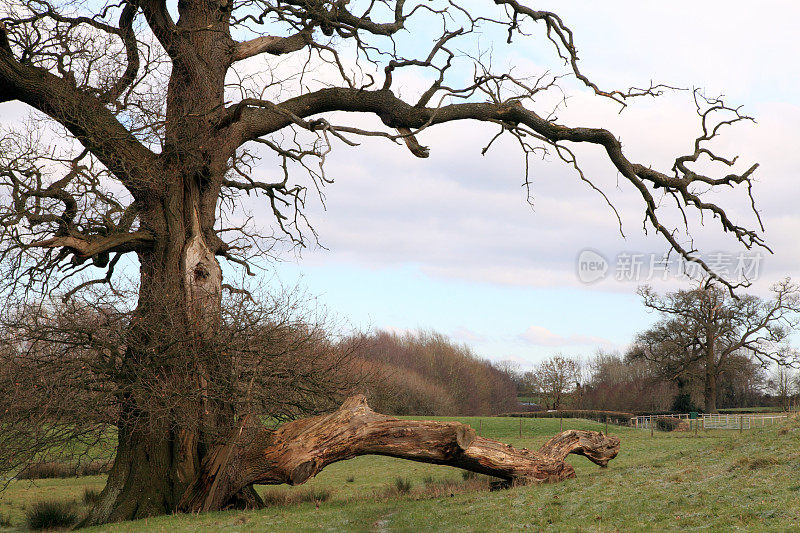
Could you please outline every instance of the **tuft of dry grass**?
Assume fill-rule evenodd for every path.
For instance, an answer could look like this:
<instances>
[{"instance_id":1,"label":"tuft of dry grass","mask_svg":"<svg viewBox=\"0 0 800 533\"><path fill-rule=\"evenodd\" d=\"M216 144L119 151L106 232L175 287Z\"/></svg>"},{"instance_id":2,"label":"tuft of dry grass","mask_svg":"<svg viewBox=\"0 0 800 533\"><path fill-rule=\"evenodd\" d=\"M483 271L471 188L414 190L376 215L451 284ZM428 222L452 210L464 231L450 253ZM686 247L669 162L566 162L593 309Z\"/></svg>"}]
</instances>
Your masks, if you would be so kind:
<instances>
[{"instance_id":1,"label":"tuft of dry grass","mask_svg":"<svg viewBox=\"0 0 800 533\"><path fill-rule=\"evenodd\" d=\"M100 498L101 491L95 489L85 488L83 495L83 500L84 504L92 506L98 502Z\"/></svg>"},{"instance_id":2,"label":"tuft of dry grass","mask_svg":"<svg viewBox=\"0 0 800 533\"><path fill-rule=\"evenodd\" d=\"M412 487L412 483L408 478L397 477L394 482L395 490L400 494L404 494L410 492Z\"/></svg>"},{"instance_id":3,"label":"tuft of dry grass","mask_svg":"<svg viewBox=\"0 0 800 533\"><path fill-rule=\"evenodd\" d=\"M780 462L777 458L773 457L755 457L757 458L752 458L748 466L749 470L754 470L780 464Z\"/></svg>"},{"instance_id":4,"label":"tuft of dry grass","mask_svg":"<svg viewBox=\"0 0 800 533\"><path fill-rule=\"evenodd\" d=\"M75 511L75 502L53 501L43 501L35 503L26 513L26 519L29 529L36 530L42 530L65 529L70 528L77 522L78 517Z\"/></svg>"},{"instance_id":5,"label":"tuft of dry grass","mask_svg":"<svg viewBox=\"0 0 800 533\"><path fill-rule=\"evenodd\" d=\"M431 476L426 476L423 481L423 485L412 489L411 482L402 478L397 478L392 486L386 487L383 491L376 494L375 498L379 500L390 499L407 496L415 500L448 497L458 494L470 492L490 491L492 482L497 480L490 476L475 474L462 480L447 479L443 480L436 480Z\"/></svg>"},{"instance_id":6,"label":"tuft of dry grass","mask_svg":"<svg viewBox=\"0 0 800 533\"><path fill-rule=\"evenodd\" d=\"M267 506L286 506L309 502L321 503L329 500L332 494L332 490L325 488L304 488L306 489L284 490L268 490L261 494L262 499Z\"/></svg>"},{"instance_id":7,"label":"tuft of dry grass","mask_svg":"<svg viewBox=\"0 0 800 533\"><path fill-rule=\"evenodd\" d=\"M481 475L465 481L456 481L450 480L438 481L427 484L425 487L419 490L420 497L433 498L450 497L460 493L488 491L494 478Z\"/></svg>"},{"instance_id":8,"label":"tuft of dry grass","mask_svg":"<svg viewBox=\"0 0 800 533\"><path fill-rule=\"evenodd\" d=\"M755 470L781 464L780 460L774 457L768 456L752 457L744 456L737 459L733 465L729 469L730 472L738 468L743 469Z\"/></svg>"}]
</instances>

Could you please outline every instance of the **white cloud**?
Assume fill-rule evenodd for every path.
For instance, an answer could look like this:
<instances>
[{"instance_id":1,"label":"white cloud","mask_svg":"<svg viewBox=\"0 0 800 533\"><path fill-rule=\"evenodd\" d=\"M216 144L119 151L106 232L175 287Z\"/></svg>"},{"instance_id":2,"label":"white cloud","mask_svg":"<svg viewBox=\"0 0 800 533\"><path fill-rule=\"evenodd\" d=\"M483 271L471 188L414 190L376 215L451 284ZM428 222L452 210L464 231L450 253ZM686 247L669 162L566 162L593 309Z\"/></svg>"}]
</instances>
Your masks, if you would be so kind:
<instances>
[{"instance_id":1,"label":"white cloud","mask_svg":"<svg viewBox=\"0 0 800 533\"><path fill-rule=\"evenodd\" d=\"M643 204L641 197L609 164L603 151L591 146L575 146L587 176L607 193L623 219L624 239L619 233L615 216L602 199L558 161L532 161L533 208L524 201L522 156L513 141L500 142L483 158L479 152L496 130L481 124L462 123L429 129L419 139L432 149L428 160L415 160L406 149L381 140L365 140L357 150L338 146L329 159L328 173L338 181L326 189L327 212L317 208L310 214L328 251L304 252L305 264L355 264L381 268L410 263L431 276L504 285L533 286L580 286L575 274L575 256L588 246L611 258L624 251L664 253L668 247L663 238L642 232ZM585 71L603 81L605 87L654 80L689 86L694 77L714 91L730 85L733 98L745 99L759 123L730 129L715 147L727 155L740 154L740 171L756 161L761 164L753 191L767 231L766 237L775 254L765 258L759 292L773 280L789 275L800 278L800 250L793 241L800 225L795 203L795 169L800 167L800 152L786 148L800 144L800 97L780 89L798 76L796 62L785 63L787 51L800 47L800 39L792 31L777 35L771 29L750 23L743 10L715 1L687 11L668 6L629 1L608 18L606 6L580 2L556 8L576 32ZM699 125L689 93L681 92L635 102L621 115L617 106L578 90L558 114L560 123L606 127L618 135L631 159L668 172L675 157L690 150ZM705 252L722 250L735 253L744 249L709 216L703 222L690 210L688 214L695 246ZM746 227L758 227L744 189L708 193L708 198L721 203L732 218ZM521 41L512 49L521 68L534 72L539 66L521 55L543 43L535 38L529 47ZM670 198L662 198L664 222L680 228L682 221ZM590 290L632 291L635 285L604 281ZM798 8L782 3L780 20L797 20L788 13ZM785 68L765 70L764 66L782 61ZM378 121L361 117L359 123Z\"/></svg>"},{"instance_id":2,"label":"white cloud","mask_svg":"<svg viewBox=\"0 0 800 533\"><path fill-rule=\"evenodd\" d=\"M405 328L388 325L380 328L380 330L395 335L403 337L406 336L413 336L418 334L419 330L412 328Z\"/></svg>"},{"instance_id":3,"label":"white cloud","mask_svg":"<svg viewBox=\"0 0 800 533\"><path fill-rule=\"evenodd\" d=\"M450 337L457 342L474 343L482 343L488 340L486 336L464 327L459 327L451 332Z\"/></svg>"},{"instance_id":4,"label":"white cloud","mask_svg":"<svg viewBox=\"0 0 800 533\"><path fill-rule=\"evenodd\" d=\"M581 150L586 174L605 190L623 218L625 239L619 233L615 216L601 198L578 179L570 169L555 161L533 161L533 208L525 202L521 156L512 143L501 143L484 158L478 154L488 133L475 125L451 125L426 131L421 141L432 147L431 159L416 161L403 148L379 141L365 141L363 150L338 148L330 158L329 174L338 180L326 189L327 210L310 213L328 250L306 252L305 261L311 264L351 263L381 267L412 263L429 275L507 285L536 286L579 286L575 273L575 257L582 248L591 247L611 258L624 251L664 253L668 246L662 238L642 233L643 201L628 183L617 183L617 174L595 149ZM764 260L767 278L775 279L797 271L799 253L791 240L800 225L800 216L791 207L793 176L789 161L797 155L776 153L771 125L800 112L800 107L786 106L776 110L766 109L762 121L766 128L748 127L739 132L742 163L763 162L754 192L768 231L767 236L777 253ZM663 169L693 140L696 124L693 112L678 95L663 100L660 109L654 104L616 118L616 110L593 108L590 102L577 99L570 108L571 123L606 124L621 136L633 158L644 163L653 161ZM709 217L704 229L690 210L689 218L697 244L702 251L728 250L733 253L743 249ZM753 228L757 223L749 208L745 189L733 194L710 196L723 204L734 219ZM665 220L680 226L678 212L665 201ZM600 285L605 290L631 290L606 281ZM785 131L785 138L800 141L800 133Z\"/></svg>"},{"instance_id":5,"label":"white cloud","mask_svg":"<svg viewBox=\"0 0 800 533\"><path fill-rule=\"evenodd\" d=\"M600 337L575 334L564 336L555 333L541 326L531 326L518 336L520 339L531 344L541 346L558 347L582 345L587 346L596 346L600 345L608 347L614 347L615 345L612 341Z\"/></svg>"}]
</instances>

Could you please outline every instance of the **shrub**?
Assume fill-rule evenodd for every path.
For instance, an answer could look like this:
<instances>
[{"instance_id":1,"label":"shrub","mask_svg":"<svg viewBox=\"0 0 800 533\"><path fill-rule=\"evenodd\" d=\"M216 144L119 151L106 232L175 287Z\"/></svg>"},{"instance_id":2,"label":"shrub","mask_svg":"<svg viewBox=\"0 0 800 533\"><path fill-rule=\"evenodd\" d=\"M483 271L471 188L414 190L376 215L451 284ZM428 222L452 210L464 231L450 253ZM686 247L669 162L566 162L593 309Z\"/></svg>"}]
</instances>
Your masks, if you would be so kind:
<instances>
[{"instance_id":1,"label":"shrub","mask_svg":"<svg viewBox=\"0 0 800 533\"><path fill-rule=\"evenodd\" d=\"M477 473L468 470L464 470L460 473L462 474L462 479L466 481L469 480L474 479L477 477Z\"/></svg>"},{"instance_id":2,"label":"shrub","mask_svg":"<svg viewBox=\"0 0 800 533\"><path fill-rule=\"evenodd\" d=\"M538 418L580 418L593 420L604 423L607 417L611 423L622 425L629 425L630 421L635 415L627 412L602 410L582 410L573 409L569 410L547 411L525 412L512 412L503 414L499 416Z\"/></svg>"},{"instance_id":3,"label":"shrub","mask_svg":"<svg viewBox=\"0 0 800 533\"><path fill-rule=\"evenodd\" d=\"M307 501L319 503L324 502L329 500L332 494L331 490L326 488L313 488L315 489L310 489L305 497L306 499L301 501Z\"/></svg>"},{"instance_id":4,"label":"shrub","mask_svg":"<svg viewBox=\"0 0 800 533\"><path fill-rule=\"evenodd\" d=\"M412 483L404 478L396 478L394 484L385 488L382 492L376 493L376 497L386 499L395 499L404 495L412 494L414 498L423 497L437 498L444 497L450 497L457 493L472 492L476 491L489 490L497 478L465 471L462 473L464 480L446 479L437 480L430 476L423 477L423 484L418 487L412 489Z\"/></svg>"},{"instance_id":5,"label":"shrub","mask_svg":"<svg viewBox=\"0 0 800 533\"><path fill-rule=\"evenodd\" d=\"M82 476L90 476L108 473L111 466L111 462L99 461L92 461L85 463L79 463L50 461L44 462L31 463L24 467L17 477L19 479L40 479L63 478Z\"/></svg>"},{"instance_id":6,"label":"shrub","mask_svg":"<svg viewBox=\"0 0 800 533\"><path fill-rule=\"evenodd\" d=\"M685 413L693 411L698 411L698 407L694 405L690 393L683 391L685 392L679 392L674 398L671 408L671 410L680 413Z\"/></svg>"},{"instance_id":7,"label":"shrub","mask_svg":"<svg viewBox=\"0 0 800 533\"><path fill-rule=\"evenodd\" d=\"M83 496L83 502L87 505L94 505L99 501L101 492L95 489L85 488Z\"/></svg>"},{"instance_id":8,"label":"shrub","mask_svg":"<svg viewBox=\"0 0 800 533\"><path fill-rule=\"evenodd\" d=\"M407 493L411 490L412 485L411 481L405 478L396 477L394 485L398 492L402 494Z\"/></svg>"},{"instance_id":9,"label":"shrub","mask_svg":"<svg viewBox=\"0 0 800 533\"><path fill-rule=\"evenodd\" d=\"M750 460L748 467L750 470L754 470L767 467L774 466L780 464L780 461L774 457L755 457Z\"/></svg>"},{"instance_id":10,"label":"shrub","mask_svg":"<svg viewBox=\"0 0 800 533\"><path fill-rule=\"evenodd\" d=\"M289 499L290 493L286 491L282 490L268 490L261 494L261 497L265 505L269 507L272 506L283 506L289 504Z\"/></svg>"},{"instance_id":11,"label":"shrub","mask_svg":"<svg viewBox=\"0 0 800 533\"><path fill-rule=\"evenodd\" d=\"M306 488L308 489L280 490L269 490L260 495L266 506L282 506L293 505L308 502L324 502L330 499L332 493L329 489L319 488Z\"/></svg>"},{"instance_id":12,"label":"shrub","mask_svg":"<svg viewBox=\"0 0 800 533\"><path fill-rule=\"evenodd\" d=\"M737 468L745 468L751 470L755 470L775 466L781 464L781 461L774 457L769 456L753 457L744 456L746 457L740 457L729 469L730 472Z\"/></svg>"},{"instance_id":13,"label":"shrub","mask_svg":"<svg viewBox=\"0 0 800 533\"><path fill-rule=\"evenodd\" d=\"M447 497L451 497L458 493L472 492L489 490L493 479L497 479L490 476L481 475L477 475L464 481L448 480L444 480L434 481L426 485L420 492L423 496L434 498Z\"/></svg>"},{"instance_id":14,"label":"shrub","mask_svg":"<svg viewBox=\"0 0 800 533\"><path fill-rule=\"evenodd\" d=\"M78 517L74 510L74 502L52 501L44 501L35 503L26 513L26 518L28 527L34 530L51 529L64 529L69 528L74 525Z\"/></svg>"},{"instance_id":15,"label":"shrub","mask_svg":"<svg viewBox=\"0 0 800 533\"><path fill-rule=\"evenodd\" d=\"M77 476L94 476L103 474L107 474L110 470L113 462L96 460L81 464L77 468Z\"/></svg>"},{"instance_id":16,"label":"shrub","mask_svg":"<svg viewBox=\"0 0 800 533\"><path fill-rule=\"evenodd\" d=\"M77 475L77 471L74 464L58 462L40 462L28 464L18 475L17 479L41 479L60 478L73 477Z\"/></svg>"},{"instance_id":17,"label":"shrub","mask_svg":"<svg viewBox=\"0 0 800 533\"><path fill-rule=\"evenodd\" d=\"M677 418L671 417L660 417L656 419L656 428L661 431L665 431L669 432L677 430L681 424L681 420Z\"/></svg>"}]
</instances>

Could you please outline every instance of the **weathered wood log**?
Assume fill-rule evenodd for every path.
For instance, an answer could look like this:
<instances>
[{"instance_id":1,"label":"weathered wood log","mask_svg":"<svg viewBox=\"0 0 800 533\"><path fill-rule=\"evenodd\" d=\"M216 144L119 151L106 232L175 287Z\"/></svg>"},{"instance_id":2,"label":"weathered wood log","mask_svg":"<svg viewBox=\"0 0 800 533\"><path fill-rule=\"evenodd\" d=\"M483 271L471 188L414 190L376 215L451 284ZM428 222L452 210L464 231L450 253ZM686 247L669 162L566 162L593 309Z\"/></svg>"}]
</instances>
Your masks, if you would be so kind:
<instances>
[{"instance_id":1,"label":"weathered wood log","mask_svg":"<svg viewBox=\"0 0 800 533\"><path fill-rule=\"evenodd\" d=\"M336 412L289 422L275 430L259 427L245 419L227 442L214 448L206 457L197 476L187 489L179 505L180 510L190 512L214 510L223 508L242 491L255 484L301 484L332 463L362 455L384 455L428 463L448 465L500 478L510 484L553 482L575 477L574 469L564 460L569 453L583 455L602 467L618 454L620 439L595 432L574 430L559 433L537 451L520 449L480 436L468 425L457 422L412 421L399 419L374 412L368 406L365 398L359 395L348 398Z\"/></svg>"}]
</instances>

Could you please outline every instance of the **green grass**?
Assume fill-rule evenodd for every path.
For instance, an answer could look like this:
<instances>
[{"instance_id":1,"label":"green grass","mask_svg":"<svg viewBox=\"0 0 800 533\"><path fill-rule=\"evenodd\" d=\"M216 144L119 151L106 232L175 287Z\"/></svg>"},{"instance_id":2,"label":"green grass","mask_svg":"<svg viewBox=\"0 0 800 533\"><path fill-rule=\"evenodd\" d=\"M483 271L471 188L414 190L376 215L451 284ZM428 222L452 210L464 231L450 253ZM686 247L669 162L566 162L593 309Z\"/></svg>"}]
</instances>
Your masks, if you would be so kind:
<instances>
[{"instance_id":1,"label":"green grass","mask_svg":"<svg viewBox=\"0 0 800 533\"><path fill-rule=\"evenodd\" d=\"M569 461L576 469L578 478L551 485L521 487L503 491L465 490L461 470L382 457L362 457L332 465L301 487L269 487L270 491L330 490L330 498L320 502L301 497L284 499L297 502L256 511L238 511L162 517L95 528L90 531L154 531L175 532L203 530L268 531L350 530L355 531L474 531L526 529L556 531L633 531L688 530L719 531L785 531L795 529L800 521L800 420L795 418L782 425L746 431L707 431L696 438L688 433L664 434L610 426L611 433L622 437L621 454L604 470L581 457L570 456ZM103 477L12 483L0 501L0 515L9 516L13 525L21 526L25 507L45 498L81 501L85 487L101 487ZM519 418L483 418L457 417L489 437L534 449L559 429L559 419L523 419L523 438L519 438ZM565 428L600 429L602 424L565 418ZM410 482L410 490L401 494L396 488L397 478ZM425 490L434 486L442 488L436 492Z\"/></svg>"},{"instance_id":2,"label":"green grass","mask_svg":"<svg viewBox=\"0 0 800 533\"><path fill-rule=\"evenodd\" d=\"M80 477L13 481L0 495L0 515L7 517L13 526L22 527L25 521L25 513L39 503L49 501L82 502L85 489L102 490L105 483L105 476ZM76 506L76 510L83 511L80 506Z\"/></svg>"}]
</instances>

